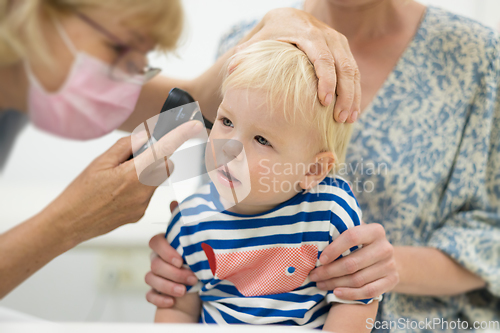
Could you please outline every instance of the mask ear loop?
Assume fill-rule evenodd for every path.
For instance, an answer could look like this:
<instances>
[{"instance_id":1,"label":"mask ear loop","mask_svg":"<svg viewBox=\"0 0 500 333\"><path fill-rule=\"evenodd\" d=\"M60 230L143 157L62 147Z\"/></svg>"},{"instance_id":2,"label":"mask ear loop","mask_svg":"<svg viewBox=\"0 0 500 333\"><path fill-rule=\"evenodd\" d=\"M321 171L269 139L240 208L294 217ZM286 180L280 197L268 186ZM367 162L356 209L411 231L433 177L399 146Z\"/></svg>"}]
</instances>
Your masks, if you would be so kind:
<instances>
[{"instance_id":1,"label":"mask ear loop","mask_svg":"<svg viewBox=\"0 0 500 333\"><path fill-rule=\"evenodd\" d=\"M50 15L53 23L64 43L68 48L72 54L76 57L78 53L78 51L74 45L70 38L55 15L51 13ZM43 85L39 81L31 69L31 67L28 62L29 61L24 61L23 65L28 79L40 89L45 92L48 93Z\"/></svg>"},{"instance_id":2,"label":"mask ear loop","mask_svg":"<svg viewBox=\"0 0 500 333\"><path fill-rule=\"evenodd\" d=\"M55 15L56 14L52 14L51 17L55 27L63 41L73 55L76 57L78 51L65 30L58 19Z\"/></svg>"}]
</instances>

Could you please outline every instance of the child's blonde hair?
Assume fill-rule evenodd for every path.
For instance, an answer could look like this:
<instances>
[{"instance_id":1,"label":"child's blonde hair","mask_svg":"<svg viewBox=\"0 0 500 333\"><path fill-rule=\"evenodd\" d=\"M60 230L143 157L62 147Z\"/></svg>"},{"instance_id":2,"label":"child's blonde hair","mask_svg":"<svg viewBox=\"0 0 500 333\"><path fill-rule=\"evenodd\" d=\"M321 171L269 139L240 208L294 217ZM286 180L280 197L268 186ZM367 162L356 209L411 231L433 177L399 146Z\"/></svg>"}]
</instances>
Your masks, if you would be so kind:
<instances>
[{"instance_id":1,"label":"child's blonde hair","mask_svg":"<svg viewBox=\"0 0 500 333\"><path fill-rule=\"evenodd\" d=\"M51 61L42 31L40 18L42 14L71 15L72 12L88 8L101 8L111 10L118 15L122 15L127 19L125 23L130 27L147 27L151 36L157 43L157 49L161 51L171 50L175 48L183 27L183 15L180 0L45 0L0 0L0 66L8 65L25 58L27 54L36 52L48 65Z\"/></svg>"},{"instance_id":2,"label":"child's blonde hair","mask_svg":"<svg viewBox=\"0 0 500 333\"><path fill-rule=\"evenodd\" d=\"M301 121L310 119L319 132L322 142L322 151L332 151L335 156L335 162L331 173L335 173L344 161L348 143L351 135L352 127L350 123L339 123L334 120L333 115L334 103L327 107L323 106L319 101L317 93L318 80L313 65L305 54L292 44L276 41L261 41L250 46L233 56L238 64L232 72L225 73L222 89L222 95L228 88L261 89L266 91L269 105L273 105L277 102L283 103L283 110L286 121L295 122L299 112Z\"/></svg>"}]
</instances>

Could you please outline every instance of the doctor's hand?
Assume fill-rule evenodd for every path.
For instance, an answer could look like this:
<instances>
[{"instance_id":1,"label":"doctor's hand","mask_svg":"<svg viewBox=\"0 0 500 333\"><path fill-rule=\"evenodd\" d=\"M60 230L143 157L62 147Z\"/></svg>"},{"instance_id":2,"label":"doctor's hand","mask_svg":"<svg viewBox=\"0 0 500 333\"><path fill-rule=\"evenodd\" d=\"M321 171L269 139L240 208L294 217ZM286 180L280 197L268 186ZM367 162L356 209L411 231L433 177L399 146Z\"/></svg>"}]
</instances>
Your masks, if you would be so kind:
<instances>
[{"instance_id":1,"label":"doctor's hand","mask_svg":"<svg viewBox=\"0 0 500 333\"><path fill-rule=\"evenodd\" d=\"M352 54L346 37L306 12L292 8L278 8L268 12L257 26L243 39L241 44L236 48L236 53L253 43L264 40L276 40L290 43L295 45L307 55L314 67L319 80L318 85L318 95L322 104L326 106L331 104L335 95L337 95L334 111L334 119L339 122L354 122L360 114L361 93L360 72ZM239 59L235 58L229 66L229 70L236 67Z\"/></svg>"},{"instance_id":2,"label":"doctor's hand","mask_svg":"<svg viewBox=\"0 0 500 333\"><path fill-rule=\"evenodd\" d=\"M154 180L158 185L167 178L172 166L164 157L169 156L186 141L200 132L204 128L201 122L195 121L183 124L166 135L154 145L156 156L162 157L159 164L153 160L151 148L131 161L128 160L134 150L130 137L122 138L106 152L97 158L46 208L38 214L8 231L0 235L0 254L9 253L0 257L0 275L2 279L0 286L0 299L2 298L36 271L56 257L80 243L89 239L106 233L124 224L138 221L142 217L157 186L144 185L139 179L138 173L150 183Z\"/></svg>"},{"instance_id":3,"label":"doctor's hand","mask_svg":"<svg viewBox=\"0 0 500 333\"><path fill-rule=\"evenodd\" d=\"M399 280L393 247L386 238L385 229L379 224L374 223L360 225L345 231L324 249L319 259L322 266L315 269L309 275L310 279L317 282L318 289L327 290L333 290L337 297L348 300L355 300L371 298L375 297L391 290L398 284ZM363 245L363 247L340 259L335 260L343 253L354 246Z\"/></svg>"},{"instance_id":4,"label":"doctor's hand","mask_svg":"<svg viewBox=\"0 0 500 333\"><path fill-rule=\"evenodd\" d=\"M128 160L134 150L133 144L144 143L147 139L146 134L122 138L106 152L94 160L73 182L49 208L58 213L68 222L67 226L77 238L78 243L106 233L122 225L138 221L143 215L155 190L167 177L172 170L173 164L166 164L167 159L162 156L169 156L186 141L201 131L204 126L198 121L192 121L178 127L166 135L153 146L132 160ZM160 163L154 163L152 151L153 147L157 156L161 156Z\"/></svg>"}]
</instances>

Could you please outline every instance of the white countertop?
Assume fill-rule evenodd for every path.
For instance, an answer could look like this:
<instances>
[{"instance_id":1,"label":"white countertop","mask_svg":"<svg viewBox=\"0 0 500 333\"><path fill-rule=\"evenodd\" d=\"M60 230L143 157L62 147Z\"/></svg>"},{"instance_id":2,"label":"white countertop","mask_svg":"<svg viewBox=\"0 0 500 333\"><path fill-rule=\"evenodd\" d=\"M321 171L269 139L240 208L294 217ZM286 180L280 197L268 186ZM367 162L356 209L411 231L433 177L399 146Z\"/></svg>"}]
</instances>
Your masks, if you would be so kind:
<instances>
[{"instance_id":1,"label":"white countertop","mask_svg":"<svg viewBox=\"0 0 500 333\"><path fill-rule=\"evenodd\" d=\"M120 324L114 323L94 324L72 323L31 323L27 324L0 324L0 331L3 333L25 333L29 332L44 333L65 333L69 332L76 333L105 333L113 332L128 333L138 333L136 332L146 333L151 332L166 333L196 333L200 332L227 333L253 333L257 332L262 333L285 333L291 330L301 332L317 332L314 330L284 326L283 327L277 326L237 325L225 326L211 325L189 324Z\"/></svg>"}]
</instances>

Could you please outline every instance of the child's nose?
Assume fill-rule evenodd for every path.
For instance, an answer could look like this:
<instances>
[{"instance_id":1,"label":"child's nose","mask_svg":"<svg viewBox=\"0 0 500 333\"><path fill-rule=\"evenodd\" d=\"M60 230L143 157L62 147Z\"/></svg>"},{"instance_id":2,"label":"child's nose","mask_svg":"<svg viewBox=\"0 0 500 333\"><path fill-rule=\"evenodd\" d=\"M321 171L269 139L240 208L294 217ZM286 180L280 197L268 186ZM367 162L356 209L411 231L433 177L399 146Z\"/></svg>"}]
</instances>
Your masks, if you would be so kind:
<instances>
[{"instance_id":1,"label":"child's nose","mask_svg":"<svg viewBox=\"0 0 500 333\"><path fill-rule=\"evenodd\" d=\"M231 160L234 159L240 162L243 158L243 144L240 142L236 140L230 139L232 140L226 140L223 145L222 148L223 151Z\"/></svg>"}]
</instances>

